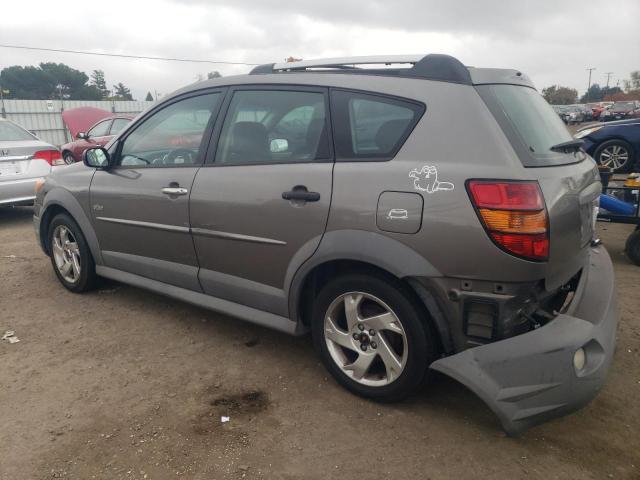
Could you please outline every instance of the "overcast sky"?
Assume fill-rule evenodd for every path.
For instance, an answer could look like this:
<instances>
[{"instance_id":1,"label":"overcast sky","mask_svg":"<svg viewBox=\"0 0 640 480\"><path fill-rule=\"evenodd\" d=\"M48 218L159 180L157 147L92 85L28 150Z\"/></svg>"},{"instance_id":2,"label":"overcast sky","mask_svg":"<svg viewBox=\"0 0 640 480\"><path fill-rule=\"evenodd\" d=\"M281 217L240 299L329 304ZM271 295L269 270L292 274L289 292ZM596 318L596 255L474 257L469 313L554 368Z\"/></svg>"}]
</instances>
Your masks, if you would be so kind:
<instances>
[{"instance_id":1,"label":"overcast sky","mask_svg":"<svg viewBox=\"0 0 640 480\"><path fill-rule=\"evenodd\" d=\"M585 0L447 0L359 0L156 0L147 2L112 0L108 2L51 0L4 0L0 32L0 43L100 52L258 63L278 62L291 55L305 59L332 56L415 53L444 53L454 55L467 65L517 68L529 74L539 89L552 84L568 85L583 93L587 86L587 67L596 67L592 82L606 84L605 72L613 71L611 86L628 77L630 71L640 69L640 0L595 1ZM108 85L121 81L129 86L137 99L143 99L147 91L167 93L196 80L198 75L215 69L226 75L246 72L252 67L124 59L0 48L0 68L12 65L34 65L44 61L62 62L87 73L94 69L104 69Z\"/></svg>"}]
</instances>

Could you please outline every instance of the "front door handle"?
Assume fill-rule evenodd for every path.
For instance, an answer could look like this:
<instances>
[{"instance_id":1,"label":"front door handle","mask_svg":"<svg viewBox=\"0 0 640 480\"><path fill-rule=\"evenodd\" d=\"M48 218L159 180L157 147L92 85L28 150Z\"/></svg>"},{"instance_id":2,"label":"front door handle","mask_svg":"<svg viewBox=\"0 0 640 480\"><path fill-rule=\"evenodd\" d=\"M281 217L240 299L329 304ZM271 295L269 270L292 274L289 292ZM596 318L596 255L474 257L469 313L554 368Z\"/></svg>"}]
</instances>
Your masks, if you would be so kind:
<instances>
[{"instance_id":1,"label":"front door handle","mask_svg":"<svg viewBox=\"0 0 640 480\"><path fill-rule=\"evenodd\" d=\"M166 188L162 188L162 193L167 195L174 196L180 196L185 195L189 192L186 188L178 187L164 187Z\"/></svg>"},{"instance_id":2,"label":"front door handle","mask_svg":"<svg viewBox=\"0 0 640 480\"><path fill-rule=\"evenodd\" d=\"M320 193L316 192L309 192L305 186L297 185L290 191L282 193L282 198L286 200L295 201L311 202L315 202L320 200Z\"/></svg>"}]
</instances>

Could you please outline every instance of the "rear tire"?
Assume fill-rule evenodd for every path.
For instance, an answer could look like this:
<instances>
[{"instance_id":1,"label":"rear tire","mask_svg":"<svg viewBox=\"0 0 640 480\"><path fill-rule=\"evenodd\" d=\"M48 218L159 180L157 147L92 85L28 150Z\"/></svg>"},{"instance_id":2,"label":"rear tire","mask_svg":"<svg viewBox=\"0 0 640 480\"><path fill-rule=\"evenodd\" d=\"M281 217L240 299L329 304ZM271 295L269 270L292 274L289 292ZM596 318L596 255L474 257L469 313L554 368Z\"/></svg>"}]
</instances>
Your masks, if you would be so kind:
<instances>
[{"instance_id":1,"label":"rear tire","mask_svg":"<svg viewBox=\"0 0 640 480\"><path fill-rule=\"evenodd\" d=\"M636 229L628 238L626 242L625 248L625 252L630 259L633 263L640 266L640 230Z\"/></svg>"},{"instance_id":2,"label":"rear tire","mask_svg":"<svg viewBox=\"0 0 640 480\"><path fill-rule=\"evenodd\" d=\"M379 274L353 273L332 280L322 288L314 303L312 329L314 345L327 369L341 385L357 395L383 402L399 401L412 394L425 382L429 365L437 358L438 344L432 328L422 309L405 286L397 279Z\"/></svg>"},{"instance_id":3,"label":"rear tire","mask_svg":"<svg viewBox=\"0 0 640 480\"><path fill-rule=\"evenodd\" d=\"M602 143L594 152L594 159L599 165L603 165L612 168L613 172L618 173L625 173L631 170L635 163L635 153L632 146L624 140L614 139Z\"/></svg>"},{"instance_id":4,"label":"rear tire","mask_svg":"<svg viewBox=\"0 0 640 480\"><path fill-rule=\"evenodd\" d=\"M75 221L68 214L58 214L52 220L48 228L47 246L54 272L64 287L73 292L78 293L90 290L95 287L97 279L95 271L95 263L83 233Z\"/></svg>"}]
</instances>

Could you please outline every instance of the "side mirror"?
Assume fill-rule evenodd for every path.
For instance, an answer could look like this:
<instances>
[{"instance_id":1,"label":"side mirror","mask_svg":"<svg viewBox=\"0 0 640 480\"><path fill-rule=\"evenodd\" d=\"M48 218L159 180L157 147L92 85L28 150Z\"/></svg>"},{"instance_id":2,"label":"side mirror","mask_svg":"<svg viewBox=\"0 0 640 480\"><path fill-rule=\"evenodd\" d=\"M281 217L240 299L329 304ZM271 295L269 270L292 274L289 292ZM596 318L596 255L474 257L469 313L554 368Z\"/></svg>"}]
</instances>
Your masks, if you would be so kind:
<instances>
[{"instance_id":1,"label":"side mirror","mask_svg":"<svg viewBox=\"0 0 640 480\"><path fill-rule=\"evenodd\" d=\"M270 152L273 153L280 153L288 151L289 147L288 140L284 139L273 139L270 143Z\"/></svg>"},{"instance_id":2,"label":"side mirror","mask_svg":"<svg viewBox=\"0 0 640 480\"><path fill-rule=\"evenodd\" d=\"M77 139L88 139L89 137L89 135L85 132L78 132L76 136Z\"/></svg>"},{"instance_id":3,"label":"side mirror","mask_svg":"<svg viewBox=\"0 0 640 480\"><path fill-rule=\"evenodd\" d=\"M88 149L84 151L83 156L83 163L89 167L103 170L109 167L110 162L110 158L109 154L105 148L101 147L94 147Z\"/></svg>"}]
</instances>

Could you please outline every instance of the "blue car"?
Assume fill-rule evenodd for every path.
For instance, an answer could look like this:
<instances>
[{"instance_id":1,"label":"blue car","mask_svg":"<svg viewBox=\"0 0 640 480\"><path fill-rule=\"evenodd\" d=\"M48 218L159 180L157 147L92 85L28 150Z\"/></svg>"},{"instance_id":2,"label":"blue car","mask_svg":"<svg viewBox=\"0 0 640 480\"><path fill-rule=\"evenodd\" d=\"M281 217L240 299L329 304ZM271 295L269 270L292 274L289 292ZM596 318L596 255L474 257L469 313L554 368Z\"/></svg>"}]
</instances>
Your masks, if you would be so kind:
<instances>
[{"instance_id":1,"label":"blue car","mask_svg":"<svg viewBox=\"0 0 640 480\"><path fill-rule=\"evenodd\" d=\"M612 168L614 172L628 172L639 168L640 152L640 118L610 122L586 127L581 129L575 134L575 138L583 140L586 152L593 157L598 164Z\"/></svg>"}]
</instances>

